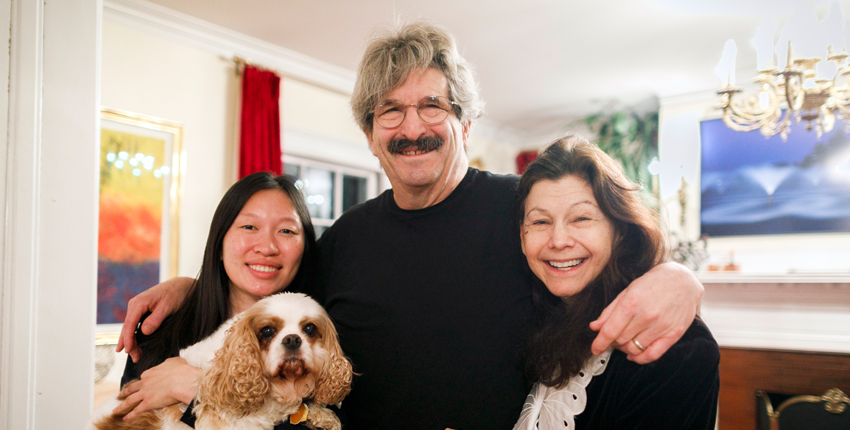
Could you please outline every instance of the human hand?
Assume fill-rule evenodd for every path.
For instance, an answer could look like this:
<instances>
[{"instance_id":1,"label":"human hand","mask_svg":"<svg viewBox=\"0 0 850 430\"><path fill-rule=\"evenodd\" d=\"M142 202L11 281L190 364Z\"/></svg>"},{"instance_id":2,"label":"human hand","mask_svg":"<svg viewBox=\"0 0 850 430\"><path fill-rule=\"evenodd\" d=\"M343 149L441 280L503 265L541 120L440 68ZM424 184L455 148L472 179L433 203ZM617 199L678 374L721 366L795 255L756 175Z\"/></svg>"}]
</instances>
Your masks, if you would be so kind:
<instances>
[{"instance_id":1,"label":"human hand","mask_svg":"<svg viewBox=\"0 0 850 430\"><path fill-rule=\"evenodd\" d=\"M628 355L628 359L640 364L644 364L657 360L674 344L678 341L691 324L697 312L704 290L694 273L680 264L671 262L658 265L642 276L634 281L610 304L605 308L598 319L590 323L590 328L599 332L592 345L592 353L596 355L600 354L613 344ZM642 350L633 342L635 338L644 349Z\"/></svg>"},{"instance_id":2,"label":"human hand","mask_svg":"<svg viewBox=\"0 0 850 430\"><path fill-rule=\"evenodd\" d=\"M180 402L189 404L195 396L197 389L197 382L200 370L187 364L185 360L178 357L168 359L162 363L143 372L140 379L127 384L117 397L124 401L114 409L113 413L119 415L125 415L124 420L129 420L143 412L168 406Z\"/></svg>"},{"instance_id":3,"label":"human hand","mask_svg":"<svg viewBox=\"0 0 850 430\"><path fill-rule=\"evenodd\" d=\"M123 348L128 353L134 362L138 362L140 355L134 336L135 330L141 318L146 312L151 311L151 313L142 325L141 332L147 335L153 333L166 317L174 313L182 303L195 279L182 277L170 279L151 288L130 299L126 315L116 348L116 352L120 352Z\"/></svg>"}]
</instances>

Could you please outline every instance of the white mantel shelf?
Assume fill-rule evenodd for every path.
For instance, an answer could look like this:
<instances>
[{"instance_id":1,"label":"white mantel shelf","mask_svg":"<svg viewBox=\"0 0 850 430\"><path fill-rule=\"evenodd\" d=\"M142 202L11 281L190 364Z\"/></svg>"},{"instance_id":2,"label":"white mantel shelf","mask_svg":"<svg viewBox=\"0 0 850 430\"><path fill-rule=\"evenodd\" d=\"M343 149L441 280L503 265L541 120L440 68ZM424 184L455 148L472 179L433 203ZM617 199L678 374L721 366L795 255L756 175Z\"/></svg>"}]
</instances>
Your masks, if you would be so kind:
<instances>
[{"instance_id":1,"label":"white mantel shelf","mask_svg":"<svg viewBox=\"0 0 850 430\"><path fill-rule=\"evenodd\" d=\"M804 273L786 274L710 272L700 272L696 275L705 286L701 313L721 347L838 353L850 354L850 273L833 272L825 273Z\"/></svg>"},{"instance_id":2,"label":"white mantel shelf","mask_svg":"<svg viewBox=\"0 0 850 430\"><path fill-rule=\"evenodd\" d=\"M788 274L770 273L745 273L723 272L712 272L700 271L696 273L699 280L704 284L850 284L850 272L824 273L792 273Z\"/></svg>"}]
</instances>

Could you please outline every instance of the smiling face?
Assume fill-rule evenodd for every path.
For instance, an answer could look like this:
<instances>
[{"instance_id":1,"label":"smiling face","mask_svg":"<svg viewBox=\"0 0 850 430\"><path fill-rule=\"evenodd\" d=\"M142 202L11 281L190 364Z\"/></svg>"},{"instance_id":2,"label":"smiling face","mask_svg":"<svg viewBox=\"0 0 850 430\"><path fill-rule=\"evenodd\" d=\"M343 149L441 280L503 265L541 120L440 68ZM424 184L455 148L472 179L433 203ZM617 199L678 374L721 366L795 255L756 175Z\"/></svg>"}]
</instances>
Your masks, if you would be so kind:
<instances>
[{"instance_id":1,"label":"smiling face","mask_svg":"<svg viewBox=\"0 0 850 430\"><path fill-rule=\"evenodd\" d=\"M232 315L240 312L264 297L280 291L287 287L297 273L304 251L304 234L301 221L295 208L288 196L282 191L273 189L256 192L246 203L225 235L222 247L222 259L225 270L230 280L230 298Z\"/></svg>"},{"instance_id":2,"label":"smiling face","mask_svg":"<svg viewBox=\"0 0 850 430\"><path fill-rule=\"evenodd\" d=\"M404 121L396 128L384 128L373 119L373 129L367 135L372 153L378 158L396 193L400 193L402 198L407 194L416 194L435 191L439 194L444 190L448 191L438 201L447 196L465 175L468 164L465 151L469 128L469 124L461 124L452 109L445 121L438 124L428 124L417 115L415 107L408 107ZM430 68L421 73L412 72L400 87L385 95L381 102L396 101L404 105L417 105L424 97L437 96L448 97L448 85L445 75L438 70ZM409 145L398 141L404 139L423 142L432 141L421 145ZM442 144L434 143L433 138L441 140ZM398 152L393 147L402 148Z\"/></svg>"},{"instance_id":3,"label":"smiling face","mask_svg":"<svg viewBox=\"0 0 850 430\"><path fill-rule=\"evenodd\" d=\"M521 231L522 249L532 270L554 295L561 297L573 296L582 290L600 274L610 259L615 233L614 225L599 208L590 185L584 180L575 176L567 176L557 181L542 180L534 184L525 202L525 213Z\"/></svg>"}]
</instances>

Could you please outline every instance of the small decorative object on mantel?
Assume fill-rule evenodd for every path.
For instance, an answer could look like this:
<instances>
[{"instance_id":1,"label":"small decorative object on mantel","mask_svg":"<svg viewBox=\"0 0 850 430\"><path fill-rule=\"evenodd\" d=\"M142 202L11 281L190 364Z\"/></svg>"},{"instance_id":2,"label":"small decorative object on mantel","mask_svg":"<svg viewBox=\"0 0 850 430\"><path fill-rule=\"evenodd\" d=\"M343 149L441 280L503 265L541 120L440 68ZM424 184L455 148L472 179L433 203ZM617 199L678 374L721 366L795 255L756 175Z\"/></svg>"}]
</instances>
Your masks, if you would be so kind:
<instances>
[{"instance_id":1,"label":"small decorative object on mantel","mask_svg":"<svg viewBox=\"0 0 850 430\"><path fill-rule=\"evenodd\" d=\"M735 262L734 255L734 250L730 250L728 258L724 263L719 263L713 262L708 264L707 270L711 272L723 271L730 272L736 272L740 271L740 266Z\"/></svg>"},{"instance_id":2,"label":"small decorative object on mantel","mask_svg":"<svg viewBox=\"0 0 850 430\"><path fill-rule=\"evenodd\" d=\"M845 28L840 5L836 2L832 4L828 15L822 20L818 21L813 2L808 2L799 12L792 15L784 27L774 48L775 21L765 19L752 42L757 49L758 75L752 80L757 86L757 91L737 97L743 90L735 85L735 58L738 50L733 39L727 41L721 61L716 70L718 76L726 85L717 93L722 97L718 109L723 109L723 121L735 131L750 131L758 129L766 138L778 134L786 141L793 122L805 121L807 130L814 129L818 136L833 129L836 117L844 118L845 132L850 133L850 89L847 78L850 73L845 41L850 40L850 28ZM790 40L791 33L800 40Z\"/></svg>"},{"instance_id":3,"label":"small decorative object on mantel","mask_svg":"<svg viewBox=\"0 0 850 430\"><path fill-rule=\"evenodd\" d=\"M686 241L678 240L674 232L671 236L674 244L671 254L671 258L675 261L695 271L699 269L704 261L708 258L707 245L707 238L705 235L696 241Z\"/></svg>"},{"instance_id":4,"label":"small decorative object on mantel","mask_svg":"<svg viewBox=\"0 0 850 430\"><path fill-rule=\"evenodd\" d=\"M736 272L740 270L740 266L735 262L734 257L734 250L730 250L729 255L729 259L727 263L722 270L727 271L732 271Z\"/></svg>"}]
</instances>

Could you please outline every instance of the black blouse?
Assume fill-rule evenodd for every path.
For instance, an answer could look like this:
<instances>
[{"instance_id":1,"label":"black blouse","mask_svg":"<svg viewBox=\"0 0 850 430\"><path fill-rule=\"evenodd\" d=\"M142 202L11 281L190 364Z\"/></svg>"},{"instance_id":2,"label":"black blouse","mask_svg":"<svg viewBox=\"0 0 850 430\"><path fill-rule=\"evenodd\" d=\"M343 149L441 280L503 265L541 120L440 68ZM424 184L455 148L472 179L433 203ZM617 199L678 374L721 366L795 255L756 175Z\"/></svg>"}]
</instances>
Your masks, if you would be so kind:
<instances>
[{"instance_id":1,"label":"black blouse","mask_svg":"<svg viewBox=\"0 0 850 430\"><path fill-rule=\"evenodd\" d=\"M615 350L604 373L593 378L587 388L588 403L585 412L576 417L577 429L638 429L673 430L696 429L714 430L720 385L719 376L719 349L707 326L697 318L683 337L658 360L642 366L627 360L625 353Z\"/></svg>"}]
</instances>

